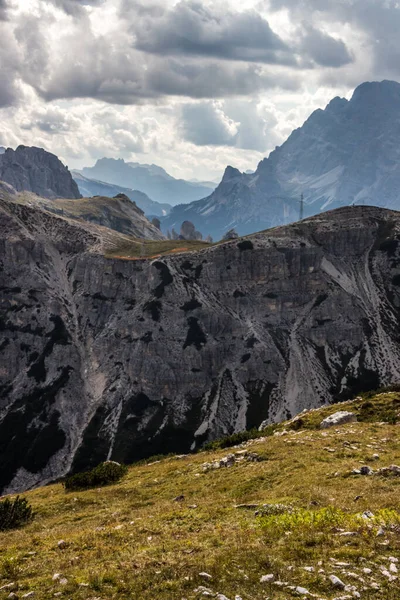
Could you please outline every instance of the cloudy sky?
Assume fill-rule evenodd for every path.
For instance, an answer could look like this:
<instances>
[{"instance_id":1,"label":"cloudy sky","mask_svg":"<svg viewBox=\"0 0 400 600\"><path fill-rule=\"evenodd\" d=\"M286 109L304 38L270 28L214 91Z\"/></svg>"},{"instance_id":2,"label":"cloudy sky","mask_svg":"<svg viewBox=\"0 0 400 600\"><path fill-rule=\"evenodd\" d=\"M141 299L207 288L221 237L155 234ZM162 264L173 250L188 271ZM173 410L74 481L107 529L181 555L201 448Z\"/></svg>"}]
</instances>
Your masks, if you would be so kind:
<instances>
[{"instance_id":1,"label":"cloudy sky","mask_svg":"<svg viewBox=\"0 0 400 600\"><path fill-rule=\"evenodd\" d=\"M336 95L350 97L353 88L365 80L400 79L400 1L394 0L0 0L0 145L15 147L18 143L41 146L59 155L70 168L90 166L100 157L120 157L134 161L159 164L179 178L218 179L227 163L244 170L255 168L258 162L305 120L314 108L323 107Z\"/></svg>"}]
</instances>

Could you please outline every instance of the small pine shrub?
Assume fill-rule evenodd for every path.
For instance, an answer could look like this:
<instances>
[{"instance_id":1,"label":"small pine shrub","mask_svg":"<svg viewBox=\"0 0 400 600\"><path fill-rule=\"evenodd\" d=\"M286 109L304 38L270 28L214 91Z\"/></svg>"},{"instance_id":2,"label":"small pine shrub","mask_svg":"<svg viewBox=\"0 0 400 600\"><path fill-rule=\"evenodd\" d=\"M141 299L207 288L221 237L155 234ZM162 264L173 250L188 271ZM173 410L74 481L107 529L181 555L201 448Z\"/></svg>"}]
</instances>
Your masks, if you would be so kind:
<instances>
[{"instance_id":1,"label":"small pine shrub","mask_svg":"<svg viewBox=\"0 0 400 600\"><path fill-rule=\"evenodd\" d=\"M34 518L34 514L32 508L26 499L18 496L13 501L8 498L0 502L0 531L3 531L20 527L30 522Z\"/></svg>"},{"instance_id":2,"label":"small pine shrub","mask_svg":"<svg viewBox=\"0 0 400 600\"><path fill-rule=\"evenodd\" d=\"M89 489L91 488L103 486L118 482L127 473L127 466L111 461L100 463L100 464L92 470L71 475L65 479L64 484L66 491Z\"/></svg>"}]
</instances>

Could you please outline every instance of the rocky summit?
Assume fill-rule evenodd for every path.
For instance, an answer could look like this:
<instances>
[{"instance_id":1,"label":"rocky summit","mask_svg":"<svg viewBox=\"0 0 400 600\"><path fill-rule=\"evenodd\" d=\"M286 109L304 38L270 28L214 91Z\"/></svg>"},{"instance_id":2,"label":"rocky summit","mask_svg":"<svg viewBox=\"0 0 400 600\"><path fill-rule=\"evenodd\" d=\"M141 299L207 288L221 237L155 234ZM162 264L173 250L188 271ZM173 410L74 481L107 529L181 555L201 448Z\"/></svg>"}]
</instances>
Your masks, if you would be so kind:
<instances>
[{"instance_id":1,"label":"rocky summit","mask_svg":"<svg viewBox=\"0 0 400 600\"><path fill-rule=\"evenodd\" d=\"M79 190L69 171L56 156L41 148L20 146L15 150L7 148L4 153L0 153L0 180L9 184L19 191L30 191L45 198L81 198Z\"/></svg>"},{"instance_id":2,"label":"rocky summit","mask_svg":"<svg viewBox=\"0 0 400 600\"><path fill-rule=\"evenodd\" d=\"M302 193L304 198L304 216L310 216L321 211L348 205L376 205L387 208L398 209L398 194L400 179L400 151L398 141L400 133L400 84L393 81L365 82L357 88L350 100L336 97L325 108L314 111L301 127L293 131L287 140L259 164L255 173L243 173L232 167L228 167L221 183L212 194L197 202L174 208L164 221L163 227L176 229L183 220L190 220L204 235L211 234L214 239L220 239L229 228L236 227L240 234L247 234L261 229L296 221L300 215L300 201Z\"/></svg>"},{"instance_id":3,"label":"rocky summit","mask_svg":"<svg viewBox=\"0 0 400 600\"><path fill-rule=\"evenodd\" d=\"M219 437L296 415L306 408L316 407L400 379L400 346L398 319L400 303L400 213L372 207L345 207L303 221L194 252L158 256L144 260L107 259L98 234L69 219L41 212L36 207L15 203L11 195L0 203L0 225L5 234L1 240L1 326L0 483L3 491L18 490L53 480L71 470L82 470L107 458L127 462L160 452L186 452Z\"/></svg>"}]
</instances>

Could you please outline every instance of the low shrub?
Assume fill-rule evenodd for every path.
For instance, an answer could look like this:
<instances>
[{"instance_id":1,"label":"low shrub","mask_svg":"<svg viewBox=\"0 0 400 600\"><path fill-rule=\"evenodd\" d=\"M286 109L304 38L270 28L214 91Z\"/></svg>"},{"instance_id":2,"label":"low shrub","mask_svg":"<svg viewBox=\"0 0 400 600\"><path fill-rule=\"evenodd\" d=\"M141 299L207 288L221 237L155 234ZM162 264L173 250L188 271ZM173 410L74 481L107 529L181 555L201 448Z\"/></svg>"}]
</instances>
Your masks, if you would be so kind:
<instances>
[{"instance_id":1,"label":"low shrub","mask_svg":"<svg viewBox=\"0 0 400 600\"><path fill-rule=\"evenodd\" d=\"M34 517L33 509L25 498L17 496L13 501L8 498L0 502L0 531L3 531L20 527L30 522Z\"/></svg>"},{"instance_id":2,"label":"low shrub","mask_svg":"<svg viewBox=\"0 0 400 600\"><path fill-rule=\"evenodd\" d=\"M253 439L271 436L277 428L277 424L272 424L261 430L255 428L236 433L205 444L201 449L205 451L212 451L232 447Z\"/></svg>"},{"instance_id":3,"label":"low shrub","mask_svg":"<svg viewBox=\"0 0 400 600\"><path fill-rule=\"evenodd\" d=\"M66 491L89 489L95 487L99 487L118 482L127 472L127 467L111 460L100 464L90 471L78 473L66 477L64 484Z\"/></svg>"}]
</instances>

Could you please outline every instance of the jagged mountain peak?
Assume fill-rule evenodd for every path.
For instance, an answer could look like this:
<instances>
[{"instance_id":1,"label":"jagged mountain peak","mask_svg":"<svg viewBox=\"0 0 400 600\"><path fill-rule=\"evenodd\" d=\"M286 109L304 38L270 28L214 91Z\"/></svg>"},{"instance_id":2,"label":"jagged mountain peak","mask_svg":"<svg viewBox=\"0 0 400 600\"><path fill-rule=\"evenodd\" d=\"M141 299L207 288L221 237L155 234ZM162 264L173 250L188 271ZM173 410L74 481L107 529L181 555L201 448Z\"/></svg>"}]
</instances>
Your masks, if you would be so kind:
<instances>
[{"instance_id":1,"label":"jagged mountain peak","mask_svg":"<svg viewBox=\"0 0 400 600\"><path fill-rule=\"evenodd\" d=\"M247 234L262 228L266 228L296 220L299 216L299 199L304 194L304 216L316 214L322 210L353 204L369 204L390 208L400 208L399 190L400 186L400 84L393 81L367 82L358 86L350 100L338 97L332 99L324 109L317 109L308 118L302 126L294 130L285 142L260 162L254 175L239 174L231 181L225 177L222 183L213 193L202 200L185 207L185 218L190 219L203 234L211 234L214 239L221 238L227 228L235 227L240 234ZM165 228L175 227L182 219L182 207L175 207L162 224Z\"/></svg>"},{"instance_id":2,"label":"jagged mountain peak","mask_svg":"<svg viewBox=\"0 0 400 600\"><path fill-rule=\"evenodd\" d=\"M242 174L238 169L231 166L227 166L223 175L223 177L221 183L223 183L231 180L235 178L243 176L242 175Z\"/></svg>"}]
</instances>

